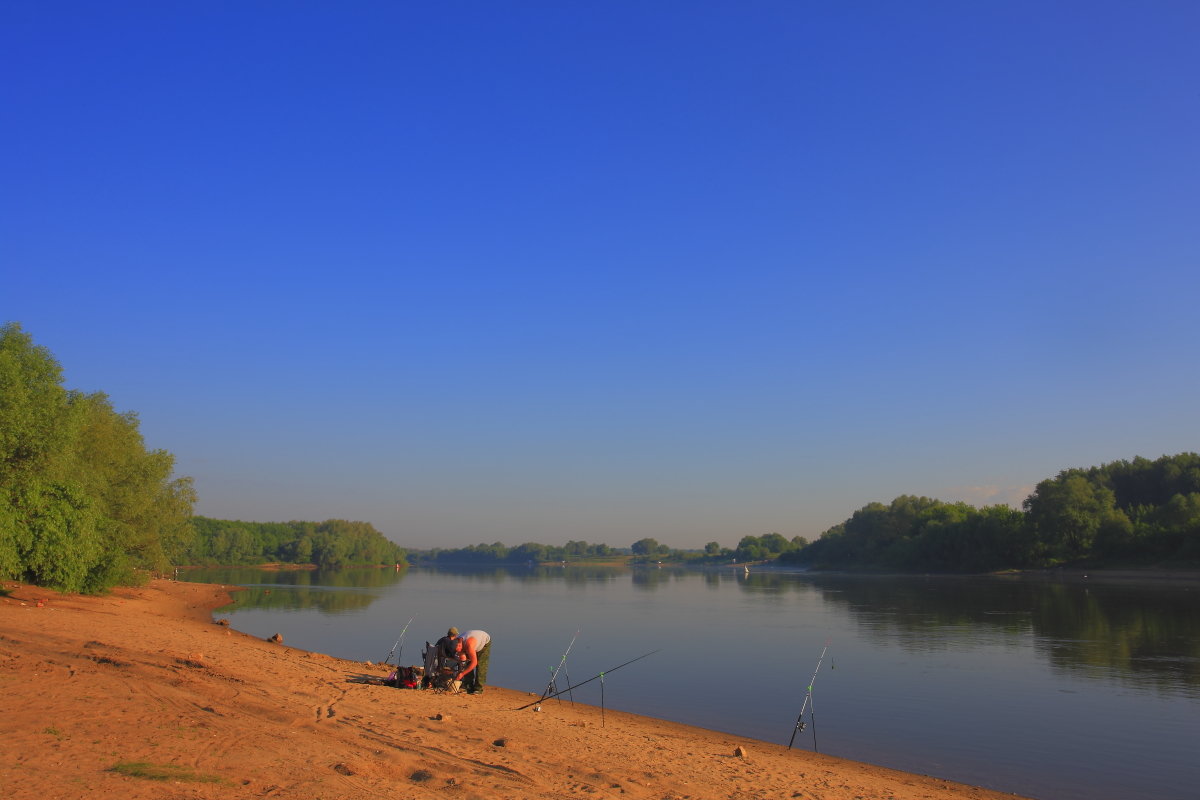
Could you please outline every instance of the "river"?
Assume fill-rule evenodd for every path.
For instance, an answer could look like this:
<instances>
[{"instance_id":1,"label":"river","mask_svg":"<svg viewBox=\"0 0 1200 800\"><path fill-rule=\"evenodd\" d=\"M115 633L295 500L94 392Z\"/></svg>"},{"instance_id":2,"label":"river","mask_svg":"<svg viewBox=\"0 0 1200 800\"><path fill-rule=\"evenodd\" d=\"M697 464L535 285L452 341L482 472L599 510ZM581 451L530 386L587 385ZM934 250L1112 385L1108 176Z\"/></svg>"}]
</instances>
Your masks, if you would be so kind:
<instances>
[{"instance_id":1,"label":"river","mask_svg":"<svg viewBox=\"0 0 1200 800\"><path fill-rule=\"evenodd\" d=\"M1102 579L1097 576L979 577L854 576L774 571L591 568L570 566L512 569L287 571L203 569L180 572L187 580L240 585L234 605L219 611L237 629L263 638L279 632L288 645L354 660L383 661L412 617L392 663L420 664L422 646L453 627L486 629L494 638L489 683L540 694L571 647L555 687L591 682L553 702L581 701L787 745L803 708L805 726L795 737L795 747L1048 800L1194 800L1200 778L1200 582Z\"/></svg>"}]
</instances>

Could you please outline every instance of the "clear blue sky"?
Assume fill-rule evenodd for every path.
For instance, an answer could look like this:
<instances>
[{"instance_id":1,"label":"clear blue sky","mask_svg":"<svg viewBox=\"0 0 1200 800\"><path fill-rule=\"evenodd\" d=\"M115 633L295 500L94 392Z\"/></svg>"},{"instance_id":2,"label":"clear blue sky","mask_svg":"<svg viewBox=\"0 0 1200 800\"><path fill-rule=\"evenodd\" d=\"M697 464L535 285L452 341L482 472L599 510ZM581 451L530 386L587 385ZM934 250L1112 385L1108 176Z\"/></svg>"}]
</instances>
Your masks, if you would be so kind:
<instances>
[{"instance_id":1,"label":"clear blue sky","mask_svg":"<svg viewBox=\"0 0 1200 800\"><path fill-rule=\"evenodd\" d=\"M1037 482L1067 467L1200 450L1200 2L1174 2L302 2L62 3L38 0L0 8L0 321L17 321L63 363L68 388L109 393L118 409L137 411L149 446L169 449L200 491L198 513L227 519L365 519L405 546L584 539L622 547L646 535L678 548L772 532L813 538L868 502L908 494L1017 505Z\"/></svg>"}]
</instances>

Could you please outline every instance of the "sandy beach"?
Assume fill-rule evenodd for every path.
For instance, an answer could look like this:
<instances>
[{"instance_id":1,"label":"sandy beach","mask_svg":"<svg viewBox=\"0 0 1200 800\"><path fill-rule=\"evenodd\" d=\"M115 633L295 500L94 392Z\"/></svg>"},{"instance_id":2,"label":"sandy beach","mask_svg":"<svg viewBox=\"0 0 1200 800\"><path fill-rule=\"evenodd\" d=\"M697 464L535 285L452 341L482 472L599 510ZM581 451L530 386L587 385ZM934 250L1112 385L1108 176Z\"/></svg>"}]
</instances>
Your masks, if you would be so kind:
<instances>
[{"instance_id":1,"label":"sandy beach","mask_svg":"<svg viewBox=\"0 0 1200 800\"><path fill-rule=\"evenodd\" d=\"M392 688L366 682L386 675L386 668L299 650L242 634L214 621L211 610L229 601L222 586L156 580L143 587L118 589L106 597L66 595L10 582L0 600L0 693L4 698L0 729L0 792L7 798L296 798L334 800L365 798L632 798L650 800L705 800L709 798L809 798L841 800L926 798L992 800L1014 796L640 716L551 700L540 710L515 710L535 697L493 686L480 696Z\"/></svg>"}]
</instances>

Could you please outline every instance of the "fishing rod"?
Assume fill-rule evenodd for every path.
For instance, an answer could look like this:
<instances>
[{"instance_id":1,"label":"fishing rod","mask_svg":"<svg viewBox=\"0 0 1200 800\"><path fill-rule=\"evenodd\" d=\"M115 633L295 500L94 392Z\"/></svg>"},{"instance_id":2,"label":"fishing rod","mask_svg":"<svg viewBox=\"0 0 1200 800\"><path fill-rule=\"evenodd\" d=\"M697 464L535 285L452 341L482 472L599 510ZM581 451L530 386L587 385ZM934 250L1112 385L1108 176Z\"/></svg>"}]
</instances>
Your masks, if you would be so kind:
<instances>
[{"instance_id":1,"label":"fishing rod","mask_svg":"<svg viewBox=\"0 0 1200 800\"><path fill-rule=\"evenodd\" d=\"M657 649L601 673L577 684L573 688L577 688L598 679L602 679L605 675L658 652L660 651ZM571 690L567 689L543 696L545 697L538 699L514 710L522 710L538 704L544 700L551 699Z\"/></svg>"},{"instance_id":2,"label":"fishing rod","mask_svg":"<svg viewBox=\"0 0 1200 800\"><path fill-rule=\"evenodd\" d=\"M823 659L828 648L827 643L822 651L807 688L807 692L789 742L788 749L792 748L797 733L803 731L807 724L803 722L804 713L808 711L813 722L814 752L817 752L815 725L815 714L813 710L812 695L812 690Z\"/></svg>"},{"instance_id":3,"label":"fishing rod","mask_svg":"<svg viewBox=\"0 0 1200 800\"><path fill-rule=\"evenodd\" d=\"M397 664L399 664L400 657L402 656L402 642L408 628L415 617L415 615L406 623L399 636L388 655L385 658L382 664L386 665L394 653L396 653L397 647L400 647L400 653L397 657Z\"/></svg>"},{"instance_id":4,"label":"fishing rod","mask_svg":"<svg viewBox=\"0 0 1200 800\"><path fill-rule=\"evenodd\" d=\"M544 700L548 694L557 689L556 684L556 679L559 671L563 669L568 655L574 644L581 630L577 630L562 657L558 666L552 670L552 674L546 688L543 692L540 700ZM567 676L568 688L568 692L572 688L570 684L569 673Z\"/></svg>"},{"instance_id":5,"label":"fishing rod","mask_svg":"<svg viewBox=\"0 0 1200 800\"><path fill-rule=\"evenodd\" d=\"M604 689L605 685L604 678L604 673L600 673L601 700L602 722L602 728L605 724L605 703L604 696L605 698Z\"/></svg>"}]
</instances>

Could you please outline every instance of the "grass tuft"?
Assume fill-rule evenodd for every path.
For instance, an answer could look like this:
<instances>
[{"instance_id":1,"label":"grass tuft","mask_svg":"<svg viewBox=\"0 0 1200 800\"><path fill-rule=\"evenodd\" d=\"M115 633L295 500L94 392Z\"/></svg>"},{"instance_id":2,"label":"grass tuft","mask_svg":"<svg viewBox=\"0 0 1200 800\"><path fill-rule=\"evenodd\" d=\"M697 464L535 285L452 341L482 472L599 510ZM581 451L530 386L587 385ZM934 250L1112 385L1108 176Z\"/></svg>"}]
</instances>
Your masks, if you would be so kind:
<instances>
[{"instance_id":1,"label":"grass tuft","mask_svg":"<svg viewBox=\"0 0 1200 800\"><path fill-rule=\"evenodd\" d=\"M148 762L119 762L112 767L110 771L127 776L159 781L193 782L198 783L221 783L222 779L217 776L200 774L180 765L170 764L155 764Z\"/></svg>"}]
</instances>

